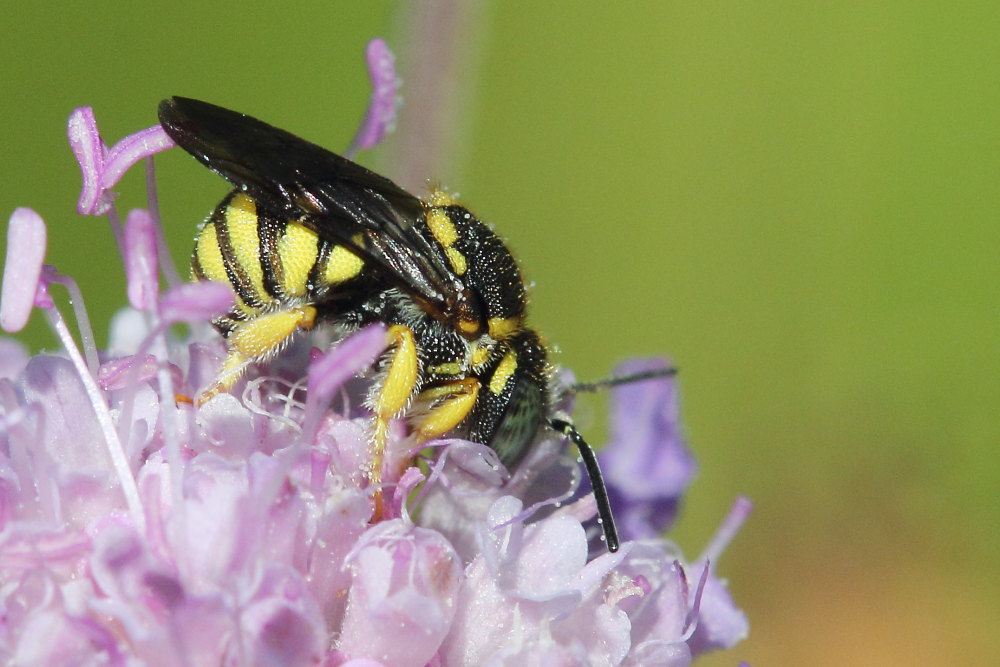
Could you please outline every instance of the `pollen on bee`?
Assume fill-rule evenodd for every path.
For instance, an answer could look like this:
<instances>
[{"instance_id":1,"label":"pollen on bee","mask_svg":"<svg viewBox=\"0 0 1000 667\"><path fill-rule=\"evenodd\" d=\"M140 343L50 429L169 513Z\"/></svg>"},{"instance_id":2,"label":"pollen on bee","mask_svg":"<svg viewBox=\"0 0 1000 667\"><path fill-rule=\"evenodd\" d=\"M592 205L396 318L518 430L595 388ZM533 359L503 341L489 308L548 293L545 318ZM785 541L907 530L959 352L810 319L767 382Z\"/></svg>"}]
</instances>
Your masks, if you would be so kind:
<instances>
[{"instance_id":1,"label":"pollen on bee","mask_svg":"<svg viewBox=\"0 0 1000 667\"><path fill-rule=\"evenodd\" d=\"M440 207L456 205L458 201L458 193L451 193L445 189L440 187L434 187L430 194L429 201L433 207Z\"/></svg>"},{"instance_id":2,"label":"pollen on bee","mask_svg":"<svg viewBox=\"0 0 1000 667\"><path fill-rule=\"evenodd\" d=\"M458 238L458 233L448 214L442 208L434 208L426 214L426 223L434 238L445 248L450 248Z\"/></svg>"}]
</instances>

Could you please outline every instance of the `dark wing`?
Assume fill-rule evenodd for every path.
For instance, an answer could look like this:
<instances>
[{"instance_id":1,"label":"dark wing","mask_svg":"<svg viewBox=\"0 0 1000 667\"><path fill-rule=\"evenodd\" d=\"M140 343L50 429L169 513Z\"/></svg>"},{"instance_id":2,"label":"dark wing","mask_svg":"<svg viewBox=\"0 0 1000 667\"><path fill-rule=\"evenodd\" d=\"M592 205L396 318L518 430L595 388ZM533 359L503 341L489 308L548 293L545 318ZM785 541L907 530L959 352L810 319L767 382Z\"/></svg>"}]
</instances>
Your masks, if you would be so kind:
<instances>
[{"instance_id":1,"label":"dark wing","mask_svg":"<svg viewBox=\"0 0 1000 667\"><path fill-rule=\"evenodd\" d=\"M424 217L424 203L389 180L353 162L294 135L246 115L190 98L174 97L159 104L159 121L169 136L188 153L276 213L301 222L325 239L350 247L384 275L388 281L418 299L438 317L452 316L456 300L466 293L463 281L451 271L440 250L422 235L418 224Z\"/></svg>"}]
</instances>

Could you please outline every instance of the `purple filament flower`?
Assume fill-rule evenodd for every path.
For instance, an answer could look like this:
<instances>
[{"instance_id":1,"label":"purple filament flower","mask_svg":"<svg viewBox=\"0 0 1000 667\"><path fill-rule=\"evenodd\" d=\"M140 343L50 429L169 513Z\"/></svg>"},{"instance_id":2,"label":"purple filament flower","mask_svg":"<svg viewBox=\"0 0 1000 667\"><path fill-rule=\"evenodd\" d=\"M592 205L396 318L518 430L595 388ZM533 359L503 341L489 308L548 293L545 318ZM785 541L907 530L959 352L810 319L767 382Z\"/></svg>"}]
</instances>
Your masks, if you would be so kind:
<instances>
[{"instance_id":1,"label":"purple filament flower","mask_svg":"<svg viewBox=\"0 0 1000 667\"><path fill-rule=\"evenodd\" d=\"M370 416L362 398L373 381L372 365L387 345L383 326L361 330L324 352L290 353L200 407L189 400L212 381L226 350L203 323L233 306L232 290L215 283L187 284L159 293L157 216L153 193L149 210L131 213L120 238L132 311L116 319L108 351L99 354L81 317L79 345L47 292L53 283L76 289L72 281L43 265L46 233L41 216L21 208L11 218L0 318L8 332L22 328L33 306L43 308L64 349L57 354L28 357L19 345L0 340L0 660L14 664L233 664L393 666L512 664L687 665L698 653L735 644L748 632L745 619L714 572L715 562L750 510L741 500L702 557L692 563L657 533L689 481L694 463L679 440L672 386L652 381L620 388L613 440L604 463L632 538L615 554L592 549L594 505L589 495L567 503L577 492L581 471L556 434L540 442L512 475L484 445L457 439L435 440L415 450L401 419L390 428L382 490L387 501L381 520L374 521L374 490L368 483ZM115 215L110 190L126 167L168 146L154 127L107 149L87 108L70 118L70 139L83 171L82 211ZM195 324L187 340L166 334L174 323Z\"/></svg>"},{"instance_id":2,"label":"purple filament flower","mask_svg":"<svg viewBox=\"0 0 1000 667\"><path fill-rule=\"evenodd\" d=\"M696 464L682 436L675 378L671 376L620 385L613 392L613 414L610 444L600 454L600 461L622 535L625 539L640 539L659 536L670 526L676 514L679 502L696 471ZM662 360L639 360L621 364L613 374L615 378L668 368Z\"/></svg>"}]
</instances>

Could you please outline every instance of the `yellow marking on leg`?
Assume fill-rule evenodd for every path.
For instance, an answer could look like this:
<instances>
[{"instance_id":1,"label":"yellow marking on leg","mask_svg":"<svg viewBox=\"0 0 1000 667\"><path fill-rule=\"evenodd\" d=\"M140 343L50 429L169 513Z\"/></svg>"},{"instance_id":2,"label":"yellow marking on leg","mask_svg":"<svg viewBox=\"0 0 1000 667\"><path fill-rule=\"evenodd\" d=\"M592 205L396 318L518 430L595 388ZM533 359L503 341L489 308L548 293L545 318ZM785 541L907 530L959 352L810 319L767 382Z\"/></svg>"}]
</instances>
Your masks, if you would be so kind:
<instances>
[{"instance_id":1,"label":"yellow marking on leg","mask_svg":"<svg viewBox=\"0 0 1000 667\"><path fill-rule=\"evenodd\" d=\"M281 286L287 296L294 297L306 296L308 288L308 278L317 257L319 239L316 233L300 224L294 223L289 223L277 244L277 251L284 274Z\"/></svg>"},{"instance_id":2,"label":"yellow marking on leg","mask_svg":"<svg viewBox=\"0 0 1000 667\"><path fill-rule=\"evenodd\" d=\"M521 321L519 317L501 318L492 317L488 321L488 329L490 336L497 340L502 340L510 336L520 330L521 326Z\"/></svg>"},{"instance_id":3,"label":"yellow marking on leg","mask_svg":"<svg viewBox=\"0 0 1000 667\"><path fill-rule=\"evenodd\" d=\"M263 360L272 354L298 330L312 328L318 312L311 305L261 316L239 324L227 338L228 354L221 367L215 381L198 399L199 406L217 394L228 391L242 374L250 363Z\"/></svg>"},{"instance_id":4,"label":"yellow marking on leg","mask_svg":"<svg viewBox=\"0 0 1000 667\"><path fill-rule=\"evenodd\" d=\"M458 233L452 221L445 210L440 208L433 208L426 215L427 226L436 240L445 248L449 248L458 238Z\"/></svg>"},{"instance_id":5,"label":"yellow marking on leg","mask_svg":"<svg viewBox=\"0 0 1000 667\"><path fill-rule=\"evenodd\" d=\"M369 481L375 489L375 520L381 519L382 503L382 494L378 487L381 483L383 462L388 435L389 421L405 408L415 389L418 377L418 355L413 333L409 328L401 325L392 325L387 331L389 342L393 347L389 361L389 366L373 407L375 413L373 430L371 459L368 472Z\"/></svg>"},{"instance_id":6,"label":"yellow marking on leg","mask_svg":"<svg viewBox=\"0 0 1000 667\"><path fill-rule=\"evenodd\" d=\"M376 413L388 419L394 416L404 408L412 395L417 380L418 368L418 357L413 332L407 327L400 325L393 325L388 330L389 341L394 347L390 364L377 400Z\"/></svg>"},{"instance_id":7,"label":"yellow marking on leg","mask_svg":"<svg viewBox=\"0 0 1000 667\"><path fill-rule=\"evenodd\" d=\"M419 419L414 427L418 442L423 442L447 433L463 421L476 404L480 383L474 378L464 378L450 383L423 391L418 397L419 401L437 402L437 405Z\"/></svg>"},{"instance_id":8,"label":"yellow marking on leg","mask_svg":"<svg viewBox=\"0 0 1000 667\"><path fill-rule=\"evenodd\" d=\"M258 233L258 218L254 201L245 193L238 193L231 200L225 211L225 221L234 257L250 280L252 288L261 301L267 302L272 299L263 286L263 272L260 255L260 241Z\"/></svg>"},{"instance_id":9,"label":"yellow marking on leg","mask_svg":"<svg viewBox=\"0 0 1000 667\"><path fill-rule=\"evenodd\" d=\"M515 372L517 367L517 363L516 354L512 351L508 351L492 374L488 385L491 392L498 395L502 393L508 382Z\"/></svg>"}]
</instances>

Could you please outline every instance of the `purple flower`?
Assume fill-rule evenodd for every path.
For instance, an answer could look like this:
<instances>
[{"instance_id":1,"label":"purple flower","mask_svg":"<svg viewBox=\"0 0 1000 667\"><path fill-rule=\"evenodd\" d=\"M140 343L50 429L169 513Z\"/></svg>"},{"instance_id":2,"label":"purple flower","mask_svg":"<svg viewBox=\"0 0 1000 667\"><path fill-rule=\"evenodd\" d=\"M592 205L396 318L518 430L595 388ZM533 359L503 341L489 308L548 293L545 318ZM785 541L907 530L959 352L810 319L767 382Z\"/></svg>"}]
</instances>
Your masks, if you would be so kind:
<instances>
[{"instance_id":1,"label":"purple flower","mask_svg":"<svg viewBox=\"0 0 1000 667\"><path fill-rule=\"evenodd\" d=\"M659 535L689 480L694 464L679 439L672 383L654 380L619 388L613 439L603 461L629 537L616 554L593 548L595 506L591 495L579 496L580 469L559 436L542 439L512 475L484 445L457 439L434 440L415 449L402 419L391 424L380 505L367 479L371 418L362 398L374 380L372 366L386 348L385 327L375 326L354 333L325 352L293 350L200 407L189 400L212 382L226 350L203 323L233 307L233 293L223 284L188 284L160 290L158 271L168 275L154 199L119 228L110 190L127 165L166 147L156 127L106 149L88 109L71 116L70 138L85 175L80 209L109 215L123 254L130 308L115 318L109 350L97 352L75 283L44 264L45 226L39 214L20 208L11 219L0 316L6 330L22 328L34 306L43 310L63 348L58 354L29 357L19 344L0 340L0 661L16 664L224 664L392 666L515 664L687 665L699 652L732 645L747 633L746 621L714 573L715 562L746 517L750 504L740 500L701 558L691 562ZM53 284L70 290L78 324L76 338L49 295ZM167 333L177 322L193 325L186 340Z\"/></svg>"},{"instance_id":2,"label":"purple flower","mask_svg":"<svg viewBox=\"0 0 1000 667\"><path fill-rule=\"evenodd\" d=\"M678 504L695 473L696 464L682 436L675 377L669 376L618 385L613 392L613 412L611 441L599 458L622 537L626 539L650 538L661 534L670 526L677 512ZM660 360L634 360L622 364L614 371L614 378L666 369L668 365Z\"/></svg>"}]
</instances>

